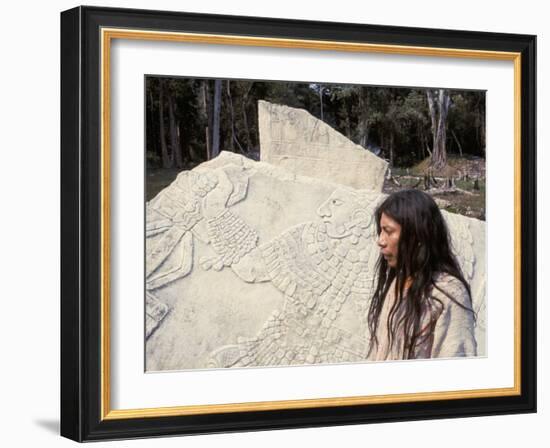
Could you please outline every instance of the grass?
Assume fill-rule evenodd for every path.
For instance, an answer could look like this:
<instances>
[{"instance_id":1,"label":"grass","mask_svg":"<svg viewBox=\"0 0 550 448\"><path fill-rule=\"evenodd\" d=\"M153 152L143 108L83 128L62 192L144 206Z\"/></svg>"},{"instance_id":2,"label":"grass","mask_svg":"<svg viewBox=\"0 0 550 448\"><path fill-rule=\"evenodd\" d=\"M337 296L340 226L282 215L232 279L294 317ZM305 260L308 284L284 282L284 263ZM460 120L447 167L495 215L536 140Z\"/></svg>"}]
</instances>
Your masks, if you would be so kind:
<instances>
[{"instance_id":1,"label":"grass","mask_svg":"<svg viewBox=\"0 0 550 448\"><path fill-rule=\"evenodd\" d=\"M445 178L452 177L455 181L456 191L435 194L431 193L433 197L441 199L440 206L447 211L485 220L485 199L486 195L485 172L485 160L477 157L460 157L452 155L448 160L448 166L434 174L438 181L444 182ZM423 177L430 163L428 158L413 167L409 168L392 168L392 177L399 182L399 187L387 179L382 192L389 193L408 188L424 189ZM478 189L474 189L475 178L478 182Z\"/></svg>"},{"instance_id":2,"label":"grass","mask_svg":"<svg viewBox=\"0 0 550 448\"><path fill-rule=\"evenodd\" d=\"M154 169L148 168L146 171L146 201L149 201L155 197L159 192L165 188L174 181L177 175L181 170L176 168L168 169Z\"/></svg>"}]
</instances>

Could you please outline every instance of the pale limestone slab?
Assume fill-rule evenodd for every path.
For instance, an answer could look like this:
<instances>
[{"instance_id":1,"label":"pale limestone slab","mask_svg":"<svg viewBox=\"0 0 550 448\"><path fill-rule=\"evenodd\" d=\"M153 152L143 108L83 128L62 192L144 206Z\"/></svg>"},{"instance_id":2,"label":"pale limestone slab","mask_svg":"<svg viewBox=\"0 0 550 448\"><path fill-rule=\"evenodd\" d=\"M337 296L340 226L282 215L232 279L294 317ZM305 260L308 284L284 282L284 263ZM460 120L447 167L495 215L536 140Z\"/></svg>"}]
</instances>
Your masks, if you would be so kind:
<instances>
[{"instance_id":1,"label":"pale limestone slab","mask_svg":"<svg viewBox=\"0 0 550 448\"><path fill-rule=\"evenodd\" d=\"M259 100L258 105L260 141L260 160L282 167L293 173L325 180L359 189L365 189L381 192L387 170L388 163L349 139L309 113L304 110L271 103Z\"/></svg>"},{"instance_id":2,"label":"pale limestone slab","mask_svg":"<svg viewBox=\"0 0 550 448\"><path fill-rule=\"evenodd\" d=\"M349 362L365 362L370 340L366 319L378 254L372 211L385 195L367 190L357 190L324 180L300 176L268 163L253 161L232 153L222 152L218 157L192 170L180 173L175 181L147 204L146 274L146 370L151 371L202 368ZM479 312L476 333L479 355L485 354L485 224L478 220L444 212L452 235L452 242L467 279L471 284L475 310Z\"/></svg>"}]
</instances>

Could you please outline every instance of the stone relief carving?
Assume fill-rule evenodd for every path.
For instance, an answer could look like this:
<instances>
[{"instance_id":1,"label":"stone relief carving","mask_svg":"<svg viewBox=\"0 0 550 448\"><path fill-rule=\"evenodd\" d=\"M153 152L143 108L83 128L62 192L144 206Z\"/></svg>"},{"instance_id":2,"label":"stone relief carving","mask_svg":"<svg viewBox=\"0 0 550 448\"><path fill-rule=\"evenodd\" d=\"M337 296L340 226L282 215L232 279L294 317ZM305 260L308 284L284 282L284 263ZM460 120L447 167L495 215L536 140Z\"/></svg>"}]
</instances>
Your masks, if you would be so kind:
<instances>
[{"instance_id":1,"label":"stone relief carving","mask_svg":"<svg viewBox=\"0 0 550 448\"><path fill-rule=\"evenodd\" d=\"M261 160L284 168L293 173L335 182L358 189L366 189L381 192L388 163L364 148L354 143L322 121L317 119L306 111L259 100L258 105L261 150L260 154Z\"/></svg>"},{"instance_id":2,"label":"stone relief carving","mask_svg":"<svg viewBox=\"0 0 550 448\"><path fill-rule=\"evenodd\" d=\"M284 294L285 299L282 309L274 312L257 335L251 338L238 338L238 349L229 346L223 355L224 367L231 366L294 364L365 360L369 346L369 338L361 321L357 321L353 328L349 328L349 319L342 324L338 319L341 310L346 301L352 307L354 316L363 316L371 294L373 267L378 256L372 219L374 208L381 197L376 194L358 193L340 187L316 210L320 219L293 227L273 240L254 248L249 245L251 239L242 239L248 252L231 267L245 281L269 281ZM217 253L224 254L234 247L233 240L227 240L228 246L212 246ZM253 232L242 229L247 225L240 221L239 233L245 236ZM220 216L231 215L226 209ZM236 218L230 217L229 222L235 222Z\"/></svg>"},{"instance_id":3,"label":"stone relief carving","mask_svg":"<svg viewBox=\"0 0 550 448\"><path fill-rule=\"evenodd\" d=\"M284 170L262 162L254 162L237 155L222 152L219 157L191 171L181 173L175 182L147 204L146 329L148 370L351 362L365 360L370 340L366 319L378 255L372 212L385 195L365 190L357 190L290 174ZM444 212L452 235L452 242L466 277L471 282L475 308L479 313L477 334L480 351L484 351L485 321L484 222ZM223 296L231 287L244 294L261 284L265 295L255 297L254 308L250 309L236 299L227 305L228 313L216 314L216 300L212 295ZM186 303L192 299L180 293L187 285L200 293L193 306L197 324L183 319ZM190 350L189 342L180 336L186 324L197 334L192 362L172 352ZM276 207L279 220L289 225L276 228L271 221L260 227L251 223ZM292 223L291 205L297 201L309 218ZM304 200L269 190L274 180L291 194L302 190ZM207 321L215 313L215 323ZM203 300L205 308L197 310ZM277 193L283 198L276 203Z\"/></svg>"},{"instance_id":4,"label":"stone relief carving","mask_svg":"<svg viewBox=\"0 0 550 448\"><path fill-rule=\"evenodd\" d=\"M207 195L214 190L219 181L220 172L198 173L190 170L179 174L176 180L147 204L146 233L146 338L150 336L169 311L167 304L162 306L163 313L158 312L162 304L156 299L153 291L189 274L193 267L193 238L197 237L205 241L209 240L200 224L205 220L203 212ZM231 195L227 198L226 205L231 206L246 197L247 177L242 175L239 167L235 166L221 172L226 180L232 179ZM241 246L238 250L243 251Z\"/></svg>"}]
</instances>

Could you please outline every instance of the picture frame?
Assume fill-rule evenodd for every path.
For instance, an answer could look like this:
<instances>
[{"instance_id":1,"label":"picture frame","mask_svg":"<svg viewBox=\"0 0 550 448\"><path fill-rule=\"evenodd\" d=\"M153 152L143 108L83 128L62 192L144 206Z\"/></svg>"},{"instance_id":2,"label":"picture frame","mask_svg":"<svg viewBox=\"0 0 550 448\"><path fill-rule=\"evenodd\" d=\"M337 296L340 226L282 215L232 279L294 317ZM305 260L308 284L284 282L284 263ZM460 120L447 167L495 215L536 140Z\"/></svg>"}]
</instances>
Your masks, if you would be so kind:
<instances>
[{"instance_id":1,"label":"picture frame","mask_svg":"<svg viewBox=\"0 0 550 448\"><path fill-rule=\"evenodd\" d=\"M536 36L276 19L90 7L78 7L61 13L61 399L61 435L77 441L83 441L306 427L536 412ZM513 178L507 180L513 187L513 198L496 194L495 202L513 202L510 218L514 241L507 241L513 248L513 287L509 295L513 308L513 365L508 366L513 372L513 386L465 390L329 397L322 395L306 399L232 402L196 405L183 402L176 405L114 409L111 403L117 384L111 376L111 360L116 354L111 345L112 315L111 286L118 280L111 271L111 248L118 235L111 233L111 220L117 203L111 200L111 185L117 173L112 167L112 139L115 132L111 127L111 74L116 62L111 57L112 44L116 40L185 42L200 45L236 45L246 51L276 48L358 54L402 55L411 58L444 57L452 60L505 61L513 64L513 81L509 93L513 98Z\"/></svg>"}]
</instances>

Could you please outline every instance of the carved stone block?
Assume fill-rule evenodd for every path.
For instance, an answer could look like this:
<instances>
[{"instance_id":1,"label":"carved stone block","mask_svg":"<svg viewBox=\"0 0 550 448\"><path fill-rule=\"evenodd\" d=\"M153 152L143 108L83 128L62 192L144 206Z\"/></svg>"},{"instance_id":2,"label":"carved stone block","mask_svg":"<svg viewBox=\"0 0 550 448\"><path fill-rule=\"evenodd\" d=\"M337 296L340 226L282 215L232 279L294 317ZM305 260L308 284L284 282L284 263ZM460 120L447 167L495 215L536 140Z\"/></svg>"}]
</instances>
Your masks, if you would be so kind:
<instances>
[{"instance_id":1,"label":"carved stone block","mask_svg":"<svg viewBox=\"0 0 550 448\"><path fill-rule=\"evenodd\" d=\"M146 370L150 371L221 367L287 365L365 361L370 341L366 315L372 292L378 251L373 212L385 195L368 190L358 190L323 179L301 176L269 163L254 161L232 153L222 152L218 157L178 176L174 182L147 204L146 273ZM452 237L452 243L471 288L478 321L476 332L479 354L485 354L485 224L477 220L444 212Z\"/></svg>"},{"instance_id":2,"label":"carved stone block","mask_svg":"<svg viewBox=\"0 0 550 448\"><path fill-rule=\"evenodd\" d=\"M368 150L355 143L306 111L259 100L258 105L260 140L260 160L279 166L293 173L325 180L356 188L381 192L388 163Z\"/></svg>"}]
</instances>

